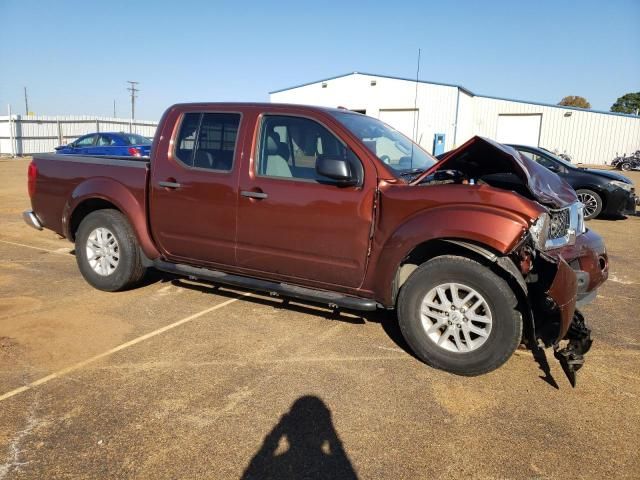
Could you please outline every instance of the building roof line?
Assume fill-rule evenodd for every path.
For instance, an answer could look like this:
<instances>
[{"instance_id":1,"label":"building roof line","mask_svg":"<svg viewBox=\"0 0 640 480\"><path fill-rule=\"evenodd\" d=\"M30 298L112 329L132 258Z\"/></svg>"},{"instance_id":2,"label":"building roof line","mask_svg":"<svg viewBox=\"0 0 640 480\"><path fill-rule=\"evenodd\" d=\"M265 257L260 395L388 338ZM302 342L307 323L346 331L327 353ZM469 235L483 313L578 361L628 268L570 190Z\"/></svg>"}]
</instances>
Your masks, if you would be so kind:
<instances>
[{"instance_id":1,"label":"building roof line","mask_svg":"<svg viewBox=\"0 0 640 480\"><path fill-rule=\"evenodd\" d=\"M399 80L402 80L412 82L416 82L416 79L394 76L370 73L364 72L355 71L317 80L280 89L268 92L270 94L279 93L284 91L302 87L318 83L324 82L357 74L362 75ZM473 96L473 92L460 85L440 82L421 80L419 78L418 83L430 84L458 88L467 93Z\"/></svg>"},{"instance_id":2,"label":"building roof line","mask_svg":"<svg viewBox=\"0 0 640 480\"><path fill-rule=\"evenodd\" d=\"M639 115L630 114L590 109L584 109L575 107L532 101L487 95L474 93L462 85L439 82L418 79L418 83L444 86L456 88L473 97L478 97L506 101L536 105L590 113L595 113L619 116L630 118L640 118ZM358 74L368 76L413 82L417 79L395 76L354 71L347 73L300 84L272 91L268 94L273 94L306 86Z\"/></svg>"}]
</instances>

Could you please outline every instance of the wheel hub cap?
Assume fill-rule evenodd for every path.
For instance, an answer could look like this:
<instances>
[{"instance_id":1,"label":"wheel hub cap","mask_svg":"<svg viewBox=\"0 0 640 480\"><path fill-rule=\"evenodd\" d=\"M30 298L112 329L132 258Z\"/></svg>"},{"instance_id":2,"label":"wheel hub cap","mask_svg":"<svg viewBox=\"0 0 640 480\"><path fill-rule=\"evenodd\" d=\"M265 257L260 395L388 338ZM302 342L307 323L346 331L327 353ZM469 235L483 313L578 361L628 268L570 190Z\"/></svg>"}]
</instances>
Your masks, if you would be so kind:
<instances>
[{"instance_id":1,"label":"wheel hub cap","mask_svg":"<svg viewBox=\"0 0 640 480\"><path fill-rule=\"evenodd\" d=\"M117 267L119 262L119 246L115 237L111 231L103 227L95 229L89 234L86 245L86 254L88 262L92 269L101 276L107 276L113 273Z\"/></svg>"},{"instance_id":2,"label":"wheel hub cap","mask_svg":"<svg viewBox=\"0 0 640 480\"><path fill-rule=\"evenodd\" d=\"M578 199L584 206L584 212L585 216L590 216L594 214L597 209L597 200L592 195L584 193L580 193L582 194L578 194Z\"/></svg>"},{"instance_id":3,"label":"wheel hub cap","mask_svg":"<svg viewBox=\"0 0 640 480\"><path fill-rule=\"evenodd\" d=\"M486 300L478 291L466 285L458 283L447 283L436 286L425 295L421 305L421 317L422 325L429 339L439 347L447 351L457 353L466 353L477 349L486 342L490 335L492 327L492 313Z\"/></svg>"}]
</instances>

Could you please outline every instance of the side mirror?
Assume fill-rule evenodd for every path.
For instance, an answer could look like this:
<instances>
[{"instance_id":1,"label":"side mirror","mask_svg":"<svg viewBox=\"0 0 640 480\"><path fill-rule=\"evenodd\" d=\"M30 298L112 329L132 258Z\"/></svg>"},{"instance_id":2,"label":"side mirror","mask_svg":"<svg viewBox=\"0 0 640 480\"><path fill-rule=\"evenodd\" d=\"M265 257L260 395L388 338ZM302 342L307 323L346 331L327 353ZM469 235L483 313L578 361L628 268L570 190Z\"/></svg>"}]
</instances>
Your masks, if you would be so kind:
<instances>
[{"instance_id":1,"label":"side mirror","mask_svg":"<svg viewBox=\"0 0 640 480\"><path fill-rule=\"evenodd\" d=\"M333 180L339 185L344 186L357 185L357 180L352 176L350 164L346 159L342 159L327 157L322 155L317 158L316 165L316 172L320 175Z\"/></svg>"},{"instance_id":2,"label":"side mirror","mask_svg":"<svg viewBox=\"0 0 640 480\"><path fill-rule=\"evenodd\" d=\"M547 167L547 168L553 172L557 173L561 172L561 170L559 166L552 164Z\"/></svg>"}]
</instances>

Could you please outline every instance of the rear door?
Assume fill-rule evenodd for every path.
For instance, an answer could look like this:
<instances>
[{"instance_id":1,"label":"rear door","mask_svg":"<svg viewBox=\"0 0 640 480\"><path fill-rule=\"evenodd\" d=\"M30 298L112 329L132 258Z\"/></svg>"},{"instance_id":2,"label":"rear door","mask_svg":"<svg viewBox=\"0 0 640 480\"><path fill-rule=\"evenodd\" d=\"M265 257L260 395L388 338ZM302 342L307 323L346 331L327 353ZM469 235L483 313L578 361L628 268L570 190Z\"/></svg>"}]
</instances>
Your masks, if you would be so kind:
<instances>
[{"instance_id":1,"label":"rear door","mask_svg":"<svg viewBox=\"0 0 640 480\"><path fill-rule=\"evenodd\" d=\"M96 145L90 149L91 154L104 155L120 155L118 150L117 143L113 136L108 134L99 134L97 140Z\"/></svg>"},{"instance_id":2,"label":"rear door","mask_svg":"<svg viewBox=\"0 0 640 480\"><path fill-rule=\"evenodd\" d=\"M150 185L150 220L155 239L162 253L169 259L179 262L225 266L235 264L235 243L238 188L238 166L241 156L239 137L243 134L242 114L230 111L196 111L178 113L176 132L166 152L158 151L152 160L152 175Z\"/></svg>"},{"instance_id":3,"label":"rear door","mask_svg":"<svg viewBox=\"0 0 640 480\"><path fill-rule=\"evenodd\" d=\"M243 166L241 173L238 218L237 257L238 266L268 276L318 283L351 287L359 287L364 277L371 228L376 175L365 171L365 166L352 150L331 131L317 120L293 115L274 114L261 117L257 142L250 165ZM353 173L361 179L357 186L342 187L318 175L315 170L316 159L321 155L350 159Z\"/></svg>"}]
</instances>

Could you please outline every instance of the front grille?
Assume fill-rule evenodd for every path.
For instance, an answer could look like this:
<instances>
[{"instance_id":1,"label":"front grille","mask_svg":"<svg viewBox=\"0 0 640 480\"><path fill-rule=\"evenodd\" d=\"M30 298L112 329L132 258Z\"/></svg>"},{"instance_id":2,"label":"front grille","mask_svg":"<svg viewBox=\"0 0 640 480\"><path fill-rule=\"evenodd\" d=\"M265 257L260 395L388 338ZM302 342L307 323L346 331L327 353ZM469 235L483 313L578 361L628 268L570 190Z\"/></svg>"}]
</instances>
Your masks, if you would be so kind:
<instances>
[{"instance_id":1,"label":"front grille","mask_svg":"<svg viewBox=\"0 0 640 480\"><path fill-rule=\"evenodd\" d=\"M555 239L563 237L568 233L570 225L570 208L564 208L564 209L552 211L550 213L550 223L548 239Z\"/></svg>"}]
</instances>

